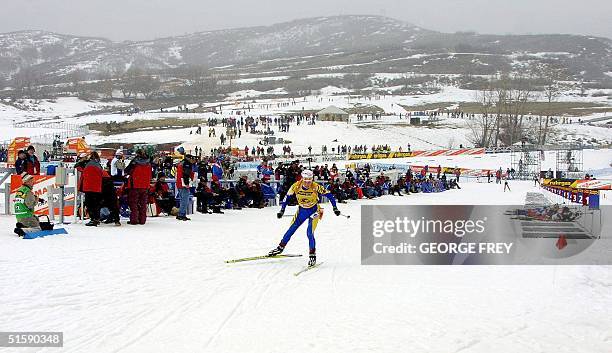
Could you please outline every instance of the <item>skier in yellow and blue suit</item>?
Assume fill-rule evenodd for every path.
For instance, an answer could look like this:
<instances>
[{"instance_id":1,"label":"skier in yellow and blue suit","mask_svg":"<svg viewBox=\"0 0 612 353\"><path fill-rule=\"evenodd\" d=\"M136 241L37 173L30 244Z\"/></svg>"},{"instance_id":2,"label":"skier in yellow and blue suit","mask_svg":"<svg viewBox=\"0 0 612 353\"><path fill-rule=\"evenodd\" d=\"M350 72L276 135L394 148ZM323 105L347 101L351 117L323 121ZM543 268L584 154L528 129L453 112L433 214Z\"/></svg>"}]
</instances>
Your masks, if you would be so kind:
<instances>
[{"instance_id":1,"label":"skier in yellow and blue suit","mask_svg":"<svg viewBox=\"0 0 612 353\"><path fill-rule=\"evenodd\" d=\"M302 171L302 179L291 186L281 205L281 209L277 214L277 218L282 218L290 196L295 195L298 205L298 210L294 216L291 225L283 237L277 248L269 252L268 256L275 256L281 254L294 233L307 219L308 225L307 234L309 242L309 260L308 265L313 267L316 263L316 251L314 233L318 222L322 215L322 210L319 205L319 196L322 195L328 198L332 205L334 213L338 216L341 214L337 207L335 198L331 193L322 186L313 181L313 172L309 170Z\"/></svg>"}]
</instances>

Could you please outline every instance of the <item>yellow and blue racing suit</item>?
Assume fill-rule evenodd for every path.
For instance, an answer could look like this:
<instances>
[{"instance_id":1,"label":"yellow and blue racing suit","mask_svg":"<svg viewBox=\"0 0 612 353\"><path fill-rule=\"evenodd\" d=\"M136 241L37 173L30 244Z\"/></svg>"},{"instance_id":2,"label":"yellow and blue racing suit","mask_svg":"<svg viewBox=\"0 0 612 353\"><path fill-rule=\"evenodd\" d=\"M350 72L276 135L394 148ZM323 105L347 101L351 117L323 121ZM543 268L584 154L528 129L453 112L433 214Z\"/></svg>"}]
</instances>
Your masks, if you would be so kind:
<instances>
[{"instance_id":1,"label":"yellow and blue racing suit","mask_svg":"<svg viewBox=\"0 0 612 353\"><path fill-rule=\"evenodd\" d=\"M302 181L298 181L291 186L281 205L281 210L283 213L287 204L289 196L295 196L298 204L298 210L294 216L291 225L283 237L279 245L284 248L298 228L308 219L307 237L309 241L309 247L311 255L315 253L315 243L314 232L320 217L319 196L322 195L328 198L335 210L336 207L336 201L333 195L322 186L314 182L307 189L302 183Z\"/></svg>"}]
</instances>

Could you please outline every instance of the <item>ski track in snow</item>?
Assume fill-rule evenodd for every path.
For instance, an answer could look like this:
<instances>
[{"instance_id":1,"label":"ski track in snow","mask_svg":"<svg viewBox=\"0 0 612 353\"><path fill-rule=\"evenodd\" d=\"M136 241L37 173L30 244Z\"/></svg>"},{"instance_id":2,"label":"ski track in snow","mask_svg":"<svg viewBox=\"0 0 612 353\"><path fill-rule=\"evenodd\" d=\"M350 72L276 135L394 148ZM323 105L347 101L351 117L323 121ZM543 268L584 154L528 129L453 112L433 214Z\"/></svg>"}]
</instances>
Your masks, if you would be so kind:
<instances>
[{"instance_id":1,"label":"ski track in snow","mask_svg":"<svg viewBox=\"0 0 612 353\"><path fill-rule=\"evenodd\" d=\"M3 319L1 330L33 330L64 331L65 348L4 349L9 352L287 352L287 347L300 352L488 352L609 352L612 335L608 308L612 305L610 267L598 266L454 266L360 266L360 204L452 204L521 203L527 191L534 191L531 182L512 182L513 193L503 193L500 185L464 183L464 189L437 194L386 197L342 204L338 207L352 218L348 219L327 214L317 228L318 258L326 264L304 276L292 276L308 262L306 257L227 264L223 260L244 256L263 254L275 246L291 220L275 218L276 209L229 211L224 215L194 215L192 222L180 223L171 218L153 218L144 226L86 228L81 224L66 226L70 234L27 241L8 234L0 235L0 315ZM297 231L287 249L287 253L307 253L307 241L304 227ZM0 223L7 230L12 229L13 219L1 215Z\"/></svg>"}]
</instances>

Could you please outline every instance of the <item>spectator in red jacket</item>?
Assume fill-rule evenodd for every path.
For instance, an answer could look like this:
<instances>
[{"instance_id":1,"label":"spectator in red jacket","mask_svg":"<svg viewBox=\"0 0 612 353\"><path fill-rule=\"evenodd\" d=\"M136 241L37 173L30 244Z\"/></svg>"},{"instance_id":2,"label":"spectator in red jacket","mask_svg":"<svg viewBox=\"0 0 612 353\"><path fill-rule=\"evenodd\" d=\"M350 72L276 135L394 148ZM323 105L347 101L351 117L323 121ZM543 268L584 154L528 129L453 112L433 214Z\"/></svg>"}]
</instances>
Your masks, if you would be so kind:
<instances>
[{"instance_id":1,"label":"spectator in red jacket","mask_svg":"<svg viewBox=\"0 0 612 353\"><path fill-rule=\"evenodd\" d=\"M91 152L89 160L83 171L79 187L79 191L85 193L85 204L90 216L90 222L85 225L87 226L97 226L100 222L100 211L102 200L102 181L104 172L100 163L100 158L97 152Z\"/></svg>"},{"instance_id":2,"label":"spectator in red jacket","mask_svg":"<svg viewBox=\"0 0 612 353\"><path fill-rule=\"evenodd\" d=\"M135 157L125 169L125 174L129 176L125 187L128 189L128 202L130 209L130 220L128 224L135 225L139 224L143 225L146 223L148 199L148 192L152 177L152 167L148 158L143 150L138 150Z\"/></svg>"},{"instance_id":3,"label":"spectator in red jacket","mask_svg":"<svg viewBox=\"0 0 612 353\"><path fill-rule=\"evenodd\" d=\"M35 149L31 144L27 149L27 156L25 166L25 170L27 174L32 175L40 175L40 163L38 159L35 154Z\"/></svg>"}]
</instances>

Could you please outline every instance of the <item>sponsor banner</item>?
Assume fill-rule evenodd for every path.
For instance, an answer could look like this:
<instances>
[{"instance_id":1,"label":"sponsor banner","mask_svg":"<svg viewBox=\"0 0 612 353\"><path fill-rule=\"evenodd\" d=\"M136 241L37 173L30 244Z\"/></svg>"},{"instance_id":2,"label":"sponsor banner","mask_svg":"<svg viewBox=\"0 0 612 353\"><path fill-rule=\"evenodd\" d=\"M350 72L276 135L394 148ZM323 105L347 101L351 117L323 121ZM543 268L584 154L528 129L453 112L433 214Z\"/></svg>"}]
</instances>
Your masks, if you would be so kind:
<instances>
[{"instance_id":1,"label":"sponsor banner","mask_svg":"<svg viewBox=\"0 0 612 353\"><path fill-rule=\"evenodd\" d=\"M383 163L350 163L345 165L346 168L355 169L356 167L363 168L366 164L370 165L372 171L377 171L397 170L405 173L409 169L414 173L420 173L426 166L420 166L403 164ZM457 170L459 170L461 176L472 177L486 177L489 173L493 179L495 176L496 170L447 167L441 167L441 174L451 174L456 175ZM436 175L438 172L438 167L431 166L427 166L427 172ZM505 171L502 175L506 175Z\"/></svg>"},{"instance_id":2,"label":"sponsor banner","mask_svg":"<svg viewBox=\"0 0 612 353\"><path fill-rule=\"evenodd\" d=\"M354 153L349 154L349 160L370 159L404 158L427 156L447 156L470 155L485 154L485 148L472 148L470 149L448 150L448 149L429 151L396 152Z\"/></svg>"},{"instance_id":3,"label":"sponsor banner","mask_svg":"<svg viewBox=\"0 0 612 353\"><path fill-rule=\"evenodd\" d=\"M69 138L66 145L66 152L76 154L78 155L82 153L87 153L87 154L91 153L91 150L89 146L82 137L78 137L76 138Z\"/></svg>"},{"instance_id":4,"label":"sponsor banner","mask_svg":"<svg viewBox=\"0 0 612 353\"><path fill-rule=\"evenodd\" d=\"M349 154L348 158L349 160L370 159L377 159L400 158L407 158L412 156L412 152L377 152L375 153L355 153Z\"/></svg>"},{"instance_id":5,"label":"sponsor banner","mask_svg":"<svg viewBox=\"0 0 612 353\"><path fill-rule=\"evenodd\" d=\"M365 153L352 153L348 155L348 160L353 160L366 159L370 159L371 154Z\"/></svg>"},{"instance_id":6,"label":"sponsor banner","mask_svg":"<svg viewBox=\"0 0 612 353\"><path fill-rule=\"evenodd\" d=\"M35 207L34 213L37 215L45 215L49 213L48 202L48 190L55 185L55 176L46 176L38 175L34 177L33 194L41 200ZM17 175L11 175L10 202L10 210L11 214L14 213L14 198L15 200L17 190L22 186L21 176ZM69 193L65 193L64 200L64 215L67 216L74 214L74 192ZM57 216L59 213L59 199L57 195L54 195L54 212ZM74 180L74 175L69 175L69 185L75 185Z\"/></svg>"},{"instance_id":7,"label":"sponsor banner","mask_svg":"<svg viewBox=\"0 0 612 353\"><path fill-rule=\"evenodd\" d=\"M482 169L460 168L450 167L441 167L441 174L449 174L456 175L457 171L460 171L460 176L477 177L486 177L489 172L492 177L496 176L494 170ZM420 173L426 166L410 166L411 171L415 173ZM427 173L438 174L438 167L427 166L427 172Z\"/></svg>"},{"instance_id":8,"label":"sponsor banner","mask_svg":"<svg viewBox=\"0 0 612 353\"><path fill-rule=\"evenodd\" d=\"M571 188L576 189L599 190L612 190L612 180L577 180L571 184Z\"/></svg>"},{"instance_id":9,"label":"sponsor banner","mask_svg":"<svg viewBox=\"0 0 612 353\"><path fill-rule=\"evenodd\" d=\"M544 179L542 183L543 186L560 187L571 187L571 185L577 180L573 179Z\"/></svg>"},{"instance_id":10,"label":"sponsor banner","mask_svg":"<svg viewBox=\"0 0 612 353\"><path fill-rule=\"evenodd\" d=\"M410 168L408 165L404 164L381 163L371 163L370 166L372 171L378 172L383 171L398 170L396 171L406 172ZM356 166L359 166L361 168L365 166L365 163L360 163L356 165L354 163L352 164L347 165L347 168L355 169Z\"/></svg>"},{"instance_id":11,"label":"sponsor banner","mask_svg":"<svg viewBox=\"0 0 612 353\"><path fill-rule=\"evenodd\" d=\"M612 265L612 259L609 255L612 250L612 207L607 206L600 209L590 209L577 205L519 206L463 205L426 206L393 205L361 206L361 265L578 265Z\"/></svg>"},{"instance_id":12,"label":"sponsor banner","mask_svg":"<svg viewBox=\"0 0 612 353\"><path fill-rule=\"evenodd\" d=\"M237 163L236 164L236 169L239 170L248 170L257 169L258 166L262 164L259 162L239 162Z\"/></svg>"}]
</instances>

